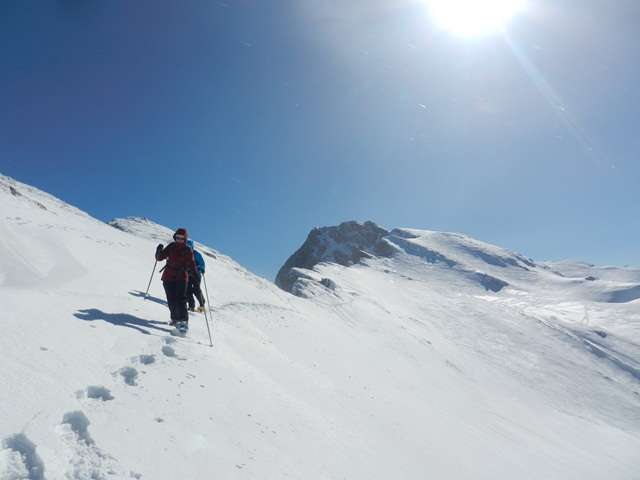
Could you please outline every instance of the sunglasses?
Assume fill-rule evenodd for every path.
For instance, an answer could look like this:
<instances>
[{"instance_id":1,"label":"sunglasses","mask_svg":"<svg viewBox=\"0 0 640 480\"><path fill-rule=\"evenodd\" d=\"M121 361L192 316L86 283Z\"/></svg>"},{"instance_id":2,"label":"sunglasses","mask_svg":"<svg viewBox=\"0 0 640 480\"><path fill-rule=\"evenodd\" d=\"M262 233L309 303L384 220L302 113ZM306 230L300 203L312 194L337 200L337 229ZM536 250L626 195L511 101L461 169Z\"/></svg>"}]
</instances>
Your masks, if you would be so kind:
<instances>
[{"instance_id":1,"label":"sunglasses","mask_svg":"<svg viewBox=\"0 0 640 480\"><path fill-rule=\"evenodd\" d=\"M182 235L175 235L174 238L174 240L180 242L184 242L186 239L186 237Z\"/></svg>"}]
</instances>

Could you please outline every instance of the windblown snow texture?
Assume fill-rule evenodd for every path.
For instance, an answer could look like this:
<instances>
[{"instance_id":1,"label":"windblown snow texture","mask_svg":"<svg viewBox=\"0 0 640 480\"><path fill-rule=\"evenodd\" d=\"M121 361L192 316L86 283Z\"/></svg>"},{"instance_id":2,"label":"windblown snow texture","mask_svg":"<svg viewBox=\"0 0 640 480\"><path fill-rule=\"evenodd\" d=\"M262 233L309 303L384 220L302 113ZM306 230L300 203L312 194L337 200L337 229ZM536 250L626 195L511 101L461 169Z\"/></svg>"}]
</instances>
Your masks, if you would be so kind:
<instances>
[{"instance_id":1,"label":"windblown snow texture","mask_svg":"<svg viewBox=\"0 0 640 480\"><path fill-rule=\"evenodd\" d=\"M207 262L207 280L213 302L214 347L210 349L203 315L192 317L188 338L172 337L161 282L156 275L147 301L143 295L153 267L155 244L168 242L176 225L163 226L136 217L105 224L45 193L6 177L0 177L0 303L5 327L0 342L3 357L0 372L0 479L141 479L211 478L488 479L633 479L640 470L640 312L639 269L595 266L576 262L542 263L459 234L409 229L386 230L375 225L350 223L317 230L301 253L286 265L282 286L295 296L252 274L230 258L199 243Z\"/></svg>"}]
</instances>

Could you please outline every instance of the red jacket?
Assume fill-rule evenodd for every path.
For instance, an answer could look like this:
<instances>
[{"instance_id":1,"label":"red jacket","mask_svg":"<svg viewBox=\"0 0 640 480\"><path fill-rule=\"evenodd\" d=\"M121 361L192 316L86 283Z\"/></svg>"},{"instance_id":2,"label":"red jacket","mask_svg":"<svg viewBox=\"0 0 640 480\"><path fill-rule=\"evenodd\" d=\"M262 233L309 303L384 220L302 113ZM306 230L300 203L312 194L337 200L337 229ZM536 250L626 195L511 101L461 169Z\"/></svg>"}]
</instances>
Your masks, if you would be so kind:
<instances>
[{"instance_id":1,"label":"red jacket","mask_svg":"<svg viewBox=\"0 0 640 480\"><path fill-rule=\"evenodd\" d=\"M168 246L161 250L157 250L156 255L156 260L161 261L168 259L162 277L162 282L168 282L184 280L186 283L188 274L193 273L195 274L196 268L193 252L185 243L172 242Z\"/></svg>"}]
</instances>

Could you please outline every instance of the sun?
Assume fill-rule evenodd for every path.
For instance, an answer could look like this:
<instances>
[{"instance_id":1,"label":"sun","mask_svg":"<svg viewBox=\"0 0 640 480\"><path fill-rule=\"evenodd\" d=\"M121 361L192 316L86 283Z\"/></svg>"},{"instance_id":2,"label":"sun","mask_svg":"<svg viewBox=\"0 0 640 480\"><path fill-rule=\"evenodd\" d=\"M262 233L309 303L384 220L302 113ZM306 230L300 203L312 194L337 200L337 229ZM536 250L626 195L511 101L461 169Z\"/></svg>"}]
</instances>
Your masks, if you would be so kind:
<instances>
[{"instance_id":1,"label":"sun","mask_svg":"<svg viewBox=\"0 0 640 480\"><path fill-rule=\"evenodd\" d=\"M462 36L475 36L501 32L512 17L524 10L526 0L425 0L436 23L445 29Z\"/></svg>"}]
</instances>

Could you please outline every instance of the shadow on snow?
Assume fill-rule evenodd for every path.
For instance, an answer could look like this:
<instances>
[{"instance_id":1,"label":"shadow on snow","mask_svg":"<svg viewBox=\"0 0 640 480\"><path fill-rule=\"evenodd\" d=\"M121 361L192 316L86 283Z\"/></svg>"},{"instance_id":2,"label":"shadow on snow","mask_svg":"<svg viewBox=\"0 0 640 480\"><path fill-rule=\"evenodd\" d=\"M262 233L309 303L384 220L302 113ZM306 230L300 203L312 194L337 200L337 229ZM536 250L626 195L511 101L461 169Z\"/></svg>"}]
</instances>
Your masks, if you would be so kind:
<instances>
[{"instance_id":1,"label":"shadow on snow","mask_svg":"<svg viewBox=\"0 0 640 480\"><path fill-rule=\"evenodd\" d=\"M172 330L157 325L166 325L166 322L147 320L129 314L121 313L107 313L97 309L84 309L74 313L74 317L87 321L92 321L101 320L112 324L113 325L131 328L147 335L151 334L150 329L165 333L171 333Z\"/></svg>"},{"instance_id":2,"label":"shadow on snow","mask_svg":"<svg viewBox=\"0 0 640 480\"><path fill-rule=\"evenodd\" d=\"M148 295L146 300L156 303L166 306L167 306L167 302L164 300L160 298L152 296L153 295ZM130 291L129 294L135 297L140 298L145 298L145 292L139 291Z\"/></svg>"}]
</instances>

